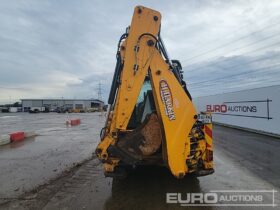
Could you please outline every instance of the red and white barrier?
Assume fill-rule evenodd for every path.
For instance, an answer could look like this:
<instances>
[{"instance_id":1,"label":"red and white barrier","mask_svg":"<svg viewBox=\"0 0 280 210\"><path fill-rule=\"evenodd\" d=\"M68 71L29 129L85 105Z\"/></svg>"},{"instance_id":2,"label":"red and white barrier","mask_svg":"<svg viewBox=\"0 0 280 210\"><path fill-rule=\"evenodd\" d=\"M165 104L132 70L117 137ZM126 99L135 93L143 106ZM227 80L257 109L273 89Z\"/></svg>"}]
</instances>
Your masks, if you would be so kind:
<instances>
[{"instance_id":1,"label":"red and white barrier","mask_svg":"<svg viewBox=\"0 0 280 210\"><path fill-rule=\"evenodd\" d=\"M34 132L30 132L16 131L18 132L14 132L9 134L0 135L0 146L3 145L4 145L14 142L19 142L25 140L23 139L34 137L38 135Z\"/></svg>"},{"instance_id":2,"label":"red and white barrier","mask_svg":"<svg viewBox=\"0 0 280 210\"><path fill-rule=\"evenodd\" d=\"M0 138L0 146L3 145L9 144L11 142L10 137L10 135L6 135L8 134L4 135L1 135Z\"/></svg>"},{"instance_id":3,"label":"red and white barrier","mask_svg":"<svg viewBox=\"0 0 280 210\"><path fill-rule=\"evenodd\" d=\"M31 138L36 136L38 135L34 132L25 132L24 135L25 138Z\"/></svg>"},{"instance_id":4,"label":"red and white barrier","mask_svg":"<svg viewBox=\"0 0 280 210\"><path fill-rule=\"evenodd\" d=\"M67 120L66 123L68 125L75 126L80 124L81 122L81 120L79 119L74 119L72 120Z\"/></svg>"},{"instance_id":5,"label":"red and white barrier","mask_svg":"<svg viewBox=\"0 0 280 210\"><path fill-rule=\"evenodd\" d=\"M10 134L10 138L11 142L15 142L24 140L25 136L24 137L24 132L20 131L16 132Z\"/></svg>"}]
</instances>

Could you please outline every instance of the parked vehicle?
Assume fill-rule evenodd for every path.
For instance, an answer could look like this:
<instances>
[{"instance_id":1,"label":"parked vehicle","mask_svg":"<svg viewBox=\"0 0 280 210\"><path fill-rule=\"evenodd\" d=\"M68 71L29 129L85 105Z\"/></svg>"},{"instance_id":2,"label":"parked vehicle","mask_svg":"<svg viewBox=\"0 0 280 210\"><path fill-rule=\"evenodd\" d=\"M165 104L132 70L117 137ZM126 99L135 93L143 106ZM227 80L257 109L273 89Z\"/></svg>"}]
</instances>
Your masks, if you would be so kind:
<instances>
[{"instance_id":1,"label":"parked vehicle","mask_svg":"<svg viewBox=\"0 0 280 210\"><path fill-rule=\"evenodd\" d=\"M18 112L18 107L9 107L9 111L10 113L14 113Z\"/></svg>"},{"instance_id":2,"label":"parked vehicle","mask_svg":"<svg viewBox=\"0 0 280 210\"><path fill-rule=\"evenodd\" d=\"M29 113L36 113L45 112L46 108L45 110L45 107L32 107L29 109Z\"/></svg>"}]
</instances>

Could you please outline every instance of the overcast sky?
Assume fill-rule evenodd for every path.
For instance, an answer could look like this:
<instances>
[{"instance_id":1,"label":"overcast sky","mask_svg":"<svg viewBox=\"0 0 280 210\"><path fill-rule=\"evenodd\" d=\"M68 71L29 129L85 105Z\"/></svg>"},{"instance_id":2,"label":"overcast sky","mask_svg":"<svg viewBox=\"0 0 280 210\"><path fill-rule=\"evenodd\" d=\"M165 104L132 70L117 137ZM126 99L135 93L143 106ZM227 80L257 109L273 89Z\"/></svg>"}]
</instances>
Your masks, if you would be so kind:
<instances>
[{"instance_id":1,"label":"overcast sky","mask_svg":"<svg viewBox=\"0 0 280 210\"><path fill-rule=\"evenodd\" d=\"M136 1L124 0L120 1L68 0L47 0L43 1L31 0L18 1L12 0L6 1L0 0L0 103L13 102L22 98L96 98L98 83L102 82L103 99L107 100L108 92L114 71L116 47L119 37L130 23L134 7L140 4L162 12L162 36L171 58L181 60L185 71L184 76L194 97L198 96L271 85L280 84L280 17L280 1L276 0L266 1L255 0L247 1L241 0L221 1L217 0L159 1Z\"/></svg>"}]
</instances>

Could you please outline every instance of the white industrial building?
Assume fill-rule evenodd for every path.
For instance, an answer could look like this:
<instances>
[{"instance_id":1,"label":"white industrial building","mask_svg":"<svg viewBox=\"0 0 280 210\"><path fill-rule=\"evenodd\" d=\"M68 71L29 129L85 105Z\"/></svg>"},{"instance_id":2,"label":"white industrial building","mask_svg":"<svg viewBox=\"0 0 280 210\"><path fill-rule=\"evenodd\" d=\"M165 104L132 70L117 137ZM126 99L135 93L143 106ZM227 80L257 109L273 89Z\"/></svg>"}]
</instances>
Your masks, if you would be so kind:
<instances>
[{"instance_id":1,"label":"white industrial building","mask_svg":"<svg viewBox=\"0 0 280 210\"><path fill-rule=\"evenodd\" d=\"M49 110L54 110L59 108L70 109L86 109L103 107L104 106L104 102L100 100L96 99L21 99L22 103L22 109L23 111L27 111L31 109L33 107L44 107Z\"/></svg>"}]
</instances>

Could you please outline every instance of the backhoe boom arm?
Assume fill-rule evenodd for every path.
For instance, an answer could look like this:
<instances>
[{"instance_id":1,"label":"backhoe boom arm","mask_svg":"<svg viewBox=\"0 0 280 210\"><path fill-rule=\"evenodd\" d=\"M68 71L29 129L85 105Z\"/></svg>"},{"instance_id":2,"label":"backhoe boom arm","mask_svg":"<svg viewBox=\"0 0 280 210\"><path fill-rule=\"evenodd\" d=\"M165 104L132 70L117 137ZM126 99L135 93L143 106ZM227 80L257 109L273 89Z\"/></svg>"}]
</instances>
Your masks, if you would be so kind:
<instances>
[{"instance_id":1,"label":"backhoe boom arm","mask_svg":"<svg viewBox=\"0 0 280 210\"><path fill-rule=\"evenodd\" d=\"M182 178L187 173L197 172L199 167L204 172L208 170L209 174L213 173L212 158L212 140L206 141L204 134L204 123L197 120L198 116L185 83L182 77L181 65L179 61L170 61L160 35L161 14L154 10L141 6L137 6L134 11L132 22L126 33L122 36L118 45L117 62L108 101L110 108L107 121L101 137L101 141L96 150L96 155L103 161L106 174L113 173L120 166L156 163L167 166L175 177ZM150 90L145 90L145 84L150 85Z\"/></svg>"}]
</instances>

